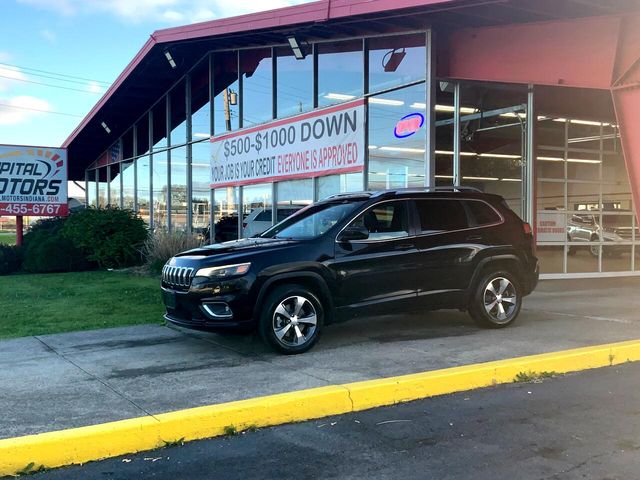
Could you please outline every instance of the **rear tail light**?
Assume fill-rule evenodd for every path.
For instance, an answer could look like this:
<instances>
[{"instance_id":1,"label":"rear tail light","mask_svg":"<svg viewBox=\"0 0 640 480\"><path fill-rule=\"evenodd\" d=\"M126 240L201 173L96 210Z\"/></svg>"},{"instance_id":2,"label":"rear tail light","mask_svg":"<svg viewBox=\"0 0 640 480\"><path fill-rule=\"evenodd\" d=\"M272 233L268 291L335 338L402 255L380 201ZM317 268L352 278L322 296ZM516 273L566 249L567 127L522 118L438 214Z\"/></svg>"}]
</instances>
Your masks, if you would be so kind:
<instances>
[{"instance_id":1,"label":"rear tail light","mask_svg":"<svg viewBox=\"0 0 640 480\"><path fill-rule=\"evenodd\" d=\"M529 223L523 222L523 229L525 234L529 235L533 234L531 225Z\"/></svg>"}]
</instances>

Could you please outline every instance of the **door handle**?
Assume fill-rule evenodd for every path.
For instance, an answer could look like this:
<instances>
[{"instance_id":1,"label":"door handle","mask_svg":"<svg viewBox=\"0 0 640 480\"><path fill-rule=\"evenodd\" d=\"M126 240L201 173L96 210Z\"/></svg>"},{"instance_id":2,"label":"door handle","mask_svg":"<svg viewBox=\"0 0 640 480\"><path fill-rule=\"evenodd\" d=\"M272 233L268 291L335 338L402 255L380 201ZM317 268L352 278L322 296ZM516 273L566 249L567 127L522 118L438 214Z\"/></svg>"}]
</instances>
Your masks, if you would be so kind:
<instances>
[{"instance_id":1,"label":"door handle","mask_svg":"<svg viewBox=\"0 0 640 480\"><path fill-rule=\"evenodd\" d=\"M415 246L412 244L397 244L399 245L395 245L394 248L396 250L408 250L413 248Z\"/></svg>"},{"instance_id":2,"label":"door handle","mask_svg":"<svg viewBox=\"0 0 640 480\"><path fill-rule=\"evenodd\" d=\"M471 235L466 237L466 241L473 242L478 242L483 240L483 236L481 235Z\"/></svg>"}]
</instances>

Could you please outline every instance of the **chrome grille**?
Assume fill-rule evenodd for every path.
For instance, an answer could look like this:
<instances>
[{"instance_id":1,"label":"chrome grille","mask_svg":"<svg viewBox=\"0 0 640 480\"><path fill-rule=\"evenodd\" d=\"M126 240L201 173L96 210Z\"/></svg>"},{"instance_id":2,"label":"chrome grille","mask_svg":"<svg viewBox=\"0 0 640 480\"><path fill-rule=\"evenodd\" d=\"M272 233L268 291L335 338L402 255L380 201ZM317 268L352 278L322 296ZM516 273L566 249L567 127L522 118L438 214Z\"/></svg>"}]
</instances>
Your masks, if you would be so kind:
<instances>
[{"instance_id":1,"label":"chrome grille","mask_svg":"<svg viewBox=\"0 0 640 480\"><path fill-rule=\"evenodd\" d=\"M162 271L162 278L163 282L169 285L176 287L189 287L191 283L194 268L180 267L165 265Z\"/></svg>"}]
</instances>

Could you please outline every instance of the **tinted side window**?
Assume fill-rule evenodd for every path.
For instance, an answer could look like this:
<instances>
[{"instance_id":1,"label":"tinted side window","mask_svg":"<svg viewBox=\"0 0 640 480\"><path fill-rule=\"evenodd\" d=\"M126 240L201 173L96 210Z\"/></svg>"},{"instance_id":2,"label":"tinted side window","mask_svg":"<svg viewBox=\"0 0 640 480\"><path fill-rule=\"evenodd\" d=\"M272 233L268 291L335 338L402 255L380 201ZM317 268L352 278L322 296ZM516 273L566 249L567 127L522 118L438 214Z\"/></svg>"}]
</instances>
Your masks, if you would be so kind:
<instances>
[{"instance_id":1,"label":"tinted side window","mask_svg":"<svg viewBox=\"0 0 640 480\"><path fill-rule=\"evenodd\" d=\"M417 200L416 203L419 215L422 232L434 232L458 230L468 228L469 226L467 215L464 207L461 201L457 200L437 199L428 199L424 200Z\"/></svg>"},{"instance_id":2,"label":"tinted side window","mask_svg":"<svg viewBox=\"0 0 640 480\"><path fill-rule=\"evenodd\" d=\"M271 222L272 213L271 210L265 210L261 212L256 216L255 221L270 222Z\"/></svg>"},{"instance_id":3,"label":"tinted side window","mask_svg":"<svg viewBox=\"0 0 640 480\"><path fill-rule=\"evenodd\" d=\"M409 235L409 230L407 210L407 201L395 201L381 204L370 208L354 220L351 225L367 229L369 232L369 240L382 240L406 237Z\"/></svg>"},{"instance_id":4,"label":"tinted side window","mask_svg":"<svg viewBox=\"0 0 640 480\"><path fill-rule=\"evenodd\" d=\"M466 204L470 211L472 216L475 221L475 225L478 226L488 225L497 223L501 221L501 217L499 215L495 210L485 203L481 201L467 201Z\"/></svg>"}]
</instances>

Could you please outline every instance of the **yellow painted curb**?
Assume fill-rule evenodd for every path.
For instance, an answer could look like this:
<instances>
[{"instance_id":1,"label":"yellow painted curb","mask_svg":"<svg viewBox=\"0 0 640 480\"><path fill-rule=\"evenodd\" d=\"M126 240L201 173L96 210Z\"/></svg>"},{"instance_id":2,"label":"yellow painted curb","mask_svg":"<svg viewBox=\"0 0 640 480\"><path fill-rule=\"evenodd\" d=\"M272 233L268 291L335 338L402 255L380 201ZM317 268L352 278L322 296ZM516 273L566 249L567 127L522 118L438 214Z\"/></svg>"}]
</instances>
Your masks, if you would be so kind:
<instances>
[{"instance_id":1,"label":"yellow painted curb","mask_svg":"<svg viewBox=\"0 0 640 480\"><path fill-rule=\"evenodd\" d=\"M158 448L172 443L213 437L225 434L225 428L232 426L239 431L252 427L264 427L313 419L494 385L513 382L519 372L547 372L566 373L640 360L640 340L630 341L496 361L408 375L333 386L322 387L191 409L97 425L0 440L0 475L14 475L32 464L32 469L65 466Z\"/></svg>"}]
</instances>

